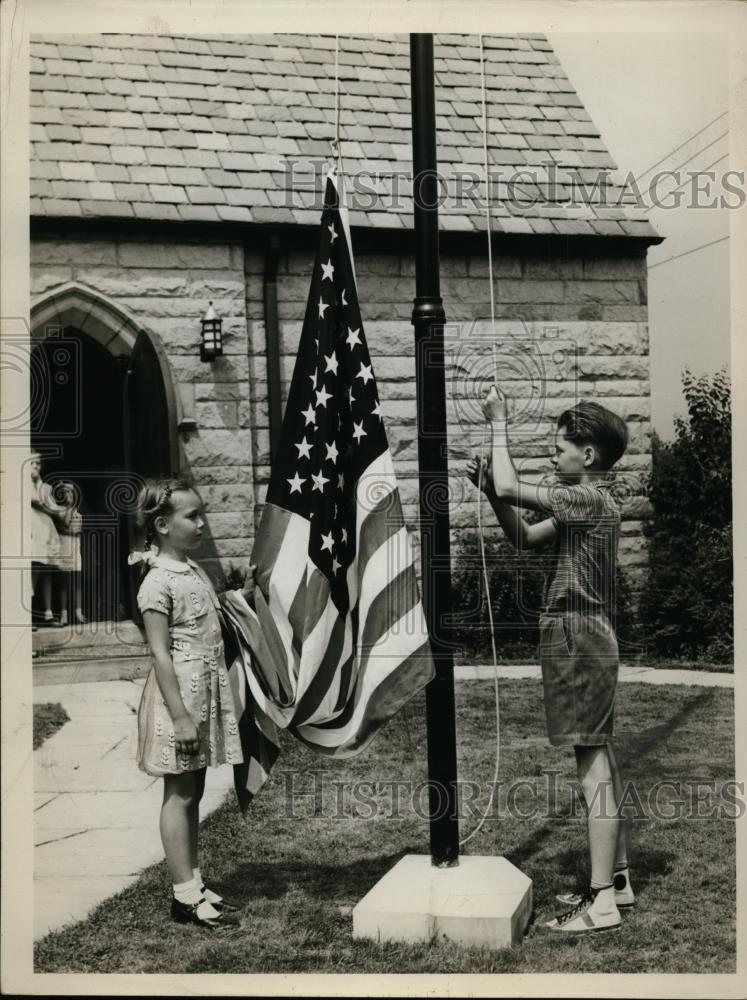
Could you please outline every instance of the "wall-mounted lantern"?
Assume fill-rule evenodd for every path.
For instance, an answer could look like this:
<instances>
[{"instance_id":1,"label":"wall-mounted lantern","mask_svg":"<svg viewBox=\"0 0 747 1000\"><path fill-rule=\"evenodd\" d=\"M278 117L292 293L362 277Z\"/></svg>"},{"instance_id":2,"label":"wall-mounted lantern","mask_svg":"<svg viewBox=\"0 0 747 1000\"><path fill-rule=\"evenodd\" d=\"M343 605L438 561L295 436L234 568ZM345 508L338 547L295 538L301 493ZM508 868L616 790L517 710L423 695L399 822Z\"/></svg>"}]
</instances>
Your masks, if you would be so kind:
<instances>
[{"instance_id":1,"label":"wall-mounted lantern","mask_svg":"<svg viewBox=\"0 0 747 1000\"><path fill-rule=\"evenodd\" d=\"M200 357L202 361L209 362L223 353L222 338L222 320L216 315L211 301L201 323L202 328L201 335Z\"/></svg>"}]
</instances>

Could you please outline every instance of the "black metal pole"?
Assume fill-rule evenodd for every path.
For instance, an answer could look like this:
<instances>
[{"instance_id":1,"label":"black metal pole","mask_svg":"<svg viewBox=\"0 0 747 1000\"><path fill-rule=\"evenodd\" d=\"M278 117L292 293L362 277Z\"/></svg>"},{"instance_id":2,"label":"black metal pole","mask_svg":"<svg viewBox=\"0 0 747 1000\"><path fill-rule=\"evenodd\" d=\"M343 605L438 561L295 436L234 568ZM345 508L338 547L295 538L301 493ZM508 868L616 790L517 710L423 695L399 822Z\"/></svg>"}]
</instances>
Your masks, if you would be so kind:
<instances>
[{"instance_id":1,"label":"black metal pole","mask_svg":"<svg viewBox=\"0 0 747 1000\"><path fill-rule=\"evenodd\" d=\"M433 40L432 34L410 34L414 217L416 253L416 294L412 316L415 338L423 603L437 673L426 689L431 856L433 865L448 866L458 864L457 774L453 658L445 638L445 623L451 610L450 538L444 354L444 333L445 315L440 294L437 172Z\"/></svg>"}]
</instances>

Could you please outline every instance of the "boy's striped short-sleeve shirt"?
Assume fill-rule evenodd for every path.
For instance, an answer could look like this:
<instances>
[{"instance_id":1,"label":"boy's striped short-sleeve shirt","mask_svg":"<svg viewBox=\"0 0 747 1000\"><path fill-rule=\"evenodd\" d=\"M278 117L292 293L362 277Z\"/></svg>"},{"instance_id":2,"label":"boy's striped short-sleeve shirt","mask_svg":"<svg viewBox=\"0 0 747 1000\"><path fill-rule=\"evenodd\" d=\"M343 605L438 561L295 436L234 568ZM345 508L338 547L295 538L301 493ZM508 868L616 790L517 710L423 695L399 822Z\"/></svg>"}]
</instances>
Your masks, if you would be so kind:
<instances>
[{"instance_id":1,"label":"boy's striped short-sleeve shirt","mask_svg":"<svg viewBox=\"0 0 747 1000\"><path fill-rule=\"evenodd\" d=\"M609 614L613 608L618 546L621 518L619 507L611 491L609 482L570 486L561 484L551 488L551 504L557 531L545 588L545 608L548 613L593 612Z\"/></svg>"}]
</instances>

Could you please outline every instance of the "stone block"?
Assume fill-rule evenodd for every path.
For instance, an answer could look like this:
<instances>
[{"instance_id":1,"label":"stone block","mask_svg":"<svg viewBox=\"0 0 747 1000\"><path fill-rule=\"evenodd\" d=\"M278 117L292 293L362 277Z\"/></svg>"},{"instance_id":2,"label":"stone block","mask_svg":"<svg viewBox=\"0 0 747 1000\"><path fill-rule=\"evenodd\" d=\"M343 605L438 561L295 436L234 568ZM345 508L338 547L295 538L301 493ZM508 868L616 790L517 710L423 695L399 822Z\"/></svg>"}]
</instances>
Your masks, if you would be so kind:
<instances>
[{"instance_id":1,"label":"stone block","mask_svg":"<svg viewBox=\"0 0 747 1000\"><path fill-rule=\"evenodd\" d=\"M199 432L185 435L184 448L191 467L210 465L241 466L251 465L251 434L250 430L236 429L229 430L213 429L203 435Z\"/></svg>"},{"instance_id":2,"label":"stone block","mask_svg":"<svg viewBox=\"0 0 747 1000\"><path fill-rule=\"evenodd\" d=\"M633 322L643 324L647 323L648 319L648 307L645 305L636 305L631 303L626 305L614 305L604 304L602 307L602 313L601 318L606 321L613 322Z\"/></svg>"},{"instance_id":3,"label":"stone block","mask_svg":"<svg viewBox=\"0 0 747 1000\"><path fill-rule=\"evenodd\" d=\"M594 280L645 280L647 276L647 265L645 257L625 258L589 258L584 261L584 278Z\"/></svg>"},{"instance_id":4,"label":"stone block","mask_svg":"<svg viewBox=\"0 0 747 1000\"><path fill-rule=\"evenodd\" d=\"M238 404L234 401L222 401L218 402L197 403L195 409L195 417L198 428L238 428Z\"/></svg>"},{"instance_id":5,"label":"stone block","mask_svg":"<svg viewBox=\"0 0 747 1000\"><path fill-rule=\"evenodd\" d=\"M591 382L583 382L583 394L590 399L600 397L600 402L607 396L650 396L650 384L647 380L643 381L636 379L625 379L614 377L609 379L597 379Z\"/></svg>"},{"instance_id":6,"label":"stone block","mask_svg":"<svg viewBox=\"0 0 747 1000\"><path fill-rule=\"evenodd\" d=\"M114 244L108 241L35 239L31 241L30 251L32 264L40 263L53 264L63 263L76 266L111 264L116 264L116 249Z\"/></svg>"},{"instance_id":7,"label":"stone block","mask_svg":"<svg viewBox=\"0 0 747 1000\"><path fill-rule=\"evenodd\" d=\"M464 945L497 949L510 947L520 941L531 917L532 903L532 881L504 858L492 857L462 856L457 867L435 868L428 856L407 855L380 880L355 907L353 913L353 937L370 938L380 942L430 943L434 938L445 938Z\"/></svg>"},{"instance_id":8,"label":"stone block","mask_svg":"<svg viewBox=\"0 0 747 1000\"><path fill-rule=\"evenodd\" d=\"M565 301L569 303L582 303L588 301L613 304L624 303L638 304L639 300L639 287L637 281L611 281L597 280L591 281L586 280L582 281L565 281Z\"/></svg>"},{"instance_id":9,"label":"stone block","mask_svg":"<svg viewBox=\"0 0 747 1000\"><path fill-rule=\"evenodd\" d=\"M529 280L545 280L558 279L579 280L584 278L584 261L580 258L565 259L561 257L545 258L528 257L525 262L525 278Z\"/></svg>"},{"instance_id":10,"label":"stone block","mask_svg":"<svg viewBox=\"0 0 747 1000\"><path fill-rule=\"evenodd\" d=\"M649 379L649 362L646 356L620 356L598 355L585 352L583 356L577 356L575 360L571 362L571 369L584 379L632 379L647 384Z\"/></svg>"},{"instance_id":11,"label":"stone block","mask_svg":"<svg viewBox=\"0 0 747 1000\"><path fill-rule=\"evenodd\" d=\"M235 401L242 405L248 403L250 392L249 384L237 382L216 383L203 381L194 383L196 402L231 401ZM252 394L257 391L252 381ZM205 371L205 378L211 373Z\"/></svg>"},{"instance_id":12,"label":"stone block","mask_svg":"<svg viewBox=\"0 0 747 1000\"><path fill-rule=\"evenodd\" d=\"M204 382L208 373L215 384L248 382L248 367L246 357L236 356L224 356L216 359L208 365L200 360L197 349L194 355L171 355L169 361L176 380L186 382Z\"/></svg>"},{"instance_id":13,"label":"stone block","mask_svg":"<svg viewBox=\"0 0 747 1000\"><path fill-rule=\"evenodd\" d=\"M200 488L201 496L205 488L216 487L226 485L247 484L253 492L252 475L252 467L248 465L230 466L197 466L191 470L192 479Z\"/></svg>"},{"instance_id":14,"label":"stone block","mask_svg":"<svg viewBox=\"0 0 747 1000\"><path fill-rule=\"evenodd\" d=\"M210 511L206 512L206 518L212 539L223 539L242 538L254 532L254 519L253 510L248 512L216 513Z\"/></svg>"},{"instance_id":15,"label":"stone block","mask_svg":"<svg viewBox=\"0 0 747 1000\"><path fill-rule=\"evenodd\" d=\"M244 512L253 511L254 503L254 491L251 482L231 483L214 482L208 478L203 478L200 493L209 511L219 513L223 511L229 512L238 511Z\"/></svg>"},{"instance_id":16,"label":"stone block","mask_svg":"<svg viewBox=\"0 0 747 1000\"><path fill-rule=\"evenodd\" d=\"M230 247L226 244L194 244L134 242L119 243L119 262L122 266L144 268L187 268L191 270L212 269L226 269L231 267ZM133 175L133 180L139 179Z\"/></svg>"},{"instance_id":17,"label":"stone block","mask_svg":"<svg viewBox=\"0 0 747 1000\"><path fill-rule=\"evenodd\" d=\"M71 280L73 275L73 271L71 267L67 267L60 265L53 267L32 267L31 272L31 292L32 296L39 296L53 288Z\"/></svg>"}]
</instances>

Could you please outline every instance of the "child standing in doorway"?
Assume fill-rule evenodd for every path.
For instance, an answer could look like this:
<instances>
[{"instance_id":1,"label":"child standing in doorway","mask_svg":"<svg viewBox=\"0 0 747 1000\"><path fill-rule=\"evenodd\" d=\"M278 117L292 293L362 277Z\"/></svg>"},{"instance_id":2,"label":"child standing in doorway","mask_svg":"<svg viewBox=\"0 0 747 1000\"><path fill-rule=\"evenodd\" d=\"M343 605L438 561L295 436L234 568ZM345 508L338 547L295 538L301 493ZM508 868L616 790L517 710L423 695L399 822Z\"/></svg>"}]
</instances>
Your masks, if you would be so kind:
<instances>
[{"instance_id":1,"label":"child standing in doorway","mask_svg":"<svg viewBox=\"0 0 747 1000\"><path fill-rule=\"evenodd\" d=\"M492 428L492 458L481 470L477 458L471 461L466 471L471 481L483 489L511 545L521 550L553 545L552 565L546 583L544 605L540 618L540 655L548 736L551 745L574 747L579 781L587 804L591 878L586 892L556 897L569 908L545 926L554 932L574 934L620 927L620 908L634 904L628 869L626 825L619 813L624 788L613 747L613 712L619 663L617 642L611 620L621 516L606 474L625 452L628 438L627 426L620 417L594 402L582 402L559 415L552 462L557 482L547 485L519 481L509 450L507 399L494 385L483 402L483 411ZM516 507L544 512L551 516L535 524L528 525Z\"/></svg>"},{"instance_id":2,"label":"child standing in doorway","mask_svg":"<svg viewBox=\"0 0 747 1000\"><path fill-rule=\"evenodd\" d=\"M60 585L60 616L59 623L62 627L68 624L68 579L73 592L75 621L83 625L87 620L82 611L82 585L81 580L82 572L81 549L82 518L76 502L76 488L71 482L63 482L57 485L56 491L60 504L57 520L60 543L60 568L63 572Z\"/></svg>"},{"instance_id":3,"label":"child standing in doorway","mask_svg":"<svg viewBox=\"0 0 747 1000\"><path fill-rule=\"evenodd\" d=\"M47 625L56 624L52 607L53 573L59 568L61 551L59 534L52 515L57 515L59 508L55 502L50 486L41 479L42 456L37 452L32 452L29 462L29 470L31 485L31 538L32 584L33 592L43 604L43 622Z\"/></svg>"},{"instance_id":4,"label":"child standing in doorway","mask_svg":"<svg viewBox=\"0 0 747 1000\"><path fill-rule=\"evenodd\" d=\"M139 496L139 519L145 535L145 551L130 555L130 562L143 561L144 574L137 597L152 655L152 663L138 709L138 766L149 775L164 777L164 794L160 817L160 831L167 863L173 879L172 919L214 930L238 925L237 906L202 881L198 860L199 804L204 791L206 768L243 762L237 710L227 672L218 614L219 602L208 576L186 553L200 542L204 524L202 502L196 490L187 479L176 478L147 482ZM250 600L254 589L250 573L243 594Z\"/></svg>"}]
</instances>

